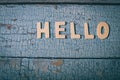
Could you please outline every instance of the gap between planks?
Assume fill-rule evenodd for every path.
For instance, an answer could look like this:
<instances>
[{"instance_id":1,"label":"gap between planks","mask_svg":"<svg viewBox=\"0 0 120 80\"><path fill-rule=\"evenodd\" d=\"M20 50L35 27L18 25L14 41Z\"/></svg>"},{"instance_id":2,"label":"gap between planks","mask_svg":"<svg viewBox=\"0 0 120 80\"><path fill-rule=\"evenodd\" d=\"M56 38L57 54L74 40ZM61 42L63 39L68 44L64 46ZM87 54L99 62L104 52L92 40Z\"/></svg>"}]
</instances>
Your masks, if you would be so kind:
<instances>
[{"instance_id":1,"label":"gap between planks","mask_svg":"<svg viewBox=\"0 0 120 80\"><path fill-rule=\"evenodd\" d=\"M35 59L120 59L120 57L26 57L22 56L24 57L18 56L0 56L0 58L22 58Z\"/></svg>"}]
</instances>

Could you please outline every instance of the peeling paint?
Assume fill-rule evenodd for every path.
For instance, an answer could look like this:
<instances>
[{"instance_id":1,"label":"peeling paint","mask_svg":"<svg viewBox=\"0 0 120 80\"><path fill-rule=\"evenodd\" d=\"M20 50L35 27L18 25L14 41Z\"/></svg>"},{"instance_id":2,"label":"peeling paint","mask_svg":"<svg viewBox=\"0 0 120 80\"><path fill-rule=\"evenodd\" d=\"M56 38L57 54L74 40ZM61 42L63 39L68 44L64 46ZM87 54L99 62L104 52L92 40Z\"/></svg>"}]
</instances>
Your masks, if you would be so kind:
<instances>
[{"instance_id":1,"label":"peeling paint","mask_svg":"<svg viewBox=\"0 0 120 80\"><path fill-rule=\"evenodd\" d=\"M42 67L42 71L44 72L48 72L49 71L48 68L48 64L44 62L43 66Z\"/></svg>"},{"instance_id":2,"label":"peeling paint","mask_svg":"<svg viewBox=\"0 0 120 80\"><path fill-rule=\"evenodd\" d=\"M98 77L103 77L103 72L100 70L96 72L96 75L100 76Z\"/></svg>"},{"instance_id":3,"label":"peeling paint","mask_svg":"<svg viewBox=\"0 0 120 80\"><path fill-rule=\"evenodd\" d=\"M35 60L34 59L33 64L35 67L35 73L37 76L39 69L39 67L40 69L42 64L40 60Z\"/></svg>"},{"instance_id":4,"label":"peeling paint","mask_svg":"<svg viewBox=\"0 0 120 80\"><path fill-rule=\"evenodd\" d=\"M0 52L1 56L13 57L15 58L9 59L5 57L0 57L0 80L55 80L88 80L89 78L93 80L119 80L120 78L120 60L118 59L119 55L119 49L120 39L119 34L120 30L119 23L119 18L120 6L116 5L101 5L78 5L74 4L74 5L70 4L70 5L61 4L49 5L51 4L45 5L41 5L40 3L38 7L36 4L32 5L26 5L14 5L18 7L6 7L5 5L1 5L0 12L1 17L0 26L0 33L1 31L0 38ZM52 35L51 39L36 39L36 22L41 21L43 22L47 20L51 22L51 32L54 30L52 26L54 26L53 20L54 21L58 21L65 20L69 22L71 21L75 21L77 26L79 26L75 29L80 33L82 33L81 30L81 23L84 22L91 22L91 31L94 31L95 23L96 25L100 20L107 21L110 23L111 27L111 34L109 39L105 41L101 41L97 40L93 41L75 40L70 40L68 31L64 31L67 35L67 39L58 40L53 38L54 37L53 33L49 34ZM62 57L68 58L70 59L56 59L56 57ZM46 59L47 56L47 58L51 57L55 57L54 59ZM115 58L113 60L109 59L109 57ZM66 27L66 30L70 28ZM28 57L23 59L22 57ZM108 59L102 59L102 57ZM83 58L89 58L87 59L81 59ZM96 58L101 58L99 59L94 59ZM37 59L35 58L33 57L37 57ZM68 26L70 25L65 25ZM39 58L42 57L44 58ZM83 33L82 36L83 37Z\"/></svg>"},{"instance_id":5,"label":"peeling paint","mask_svg":"<svg viewBox=\"0 0 120 80\"><path fill-rule=\"evenodd\" d=\"M12 27L12 25L10 24L6 24L0 23L0 27L8 27L6 28L10 30Z\"/></svg>"},{"instance_id":6,"label":"peeling paint","mask_svg":"<svg viewBox=\"0 0 120 80\"><path fill-rule=\"evenodd\" d=\"M13 68L20 65L20 60L18 59L9 59L9 62L10 64Z\"/></svg>"},{"instance_id":7,"label":"peeling paint","mask_svg":"<svg viewBox=\"0 0 120 80\"><path fill-rule=\"evenodd\" d=\"M57 5L56 5L54 7L57 11Z\"/></svg>"},{"instance_id":8,"label":"peeling paint","mask_svg":"<svg viewBox=\"0 0 120 80\"><path fill-rule=\"evenodd\" d=\"M60 59L59 60L51 62L51 64L58 67L58 66L62 66L64 62L62 61L64 60Z\"/></svg>"},{"instance_id":9,"label":"peeling paint","mask_svg":"<svg viewBox=\"0 0 120 80\"><path fill-rule=\"evenodd\" d=\"M54 69L49 70L54 73L61 73L61 71L62 73L61 68L64 63L65 62L61 59L56 60L58 61L52 61L51 64L54 68Z\"/></svg>"},{"instance_id":10,"label":"peeling paint","mask_svg":"<svg viewBox=\"0 0 120 80\"><path fill-rule=\"evenodd\" d=\"M17 19L15 17L14 19L10 19L13 21L17 21Z\"/></svg>"}]
</instances>

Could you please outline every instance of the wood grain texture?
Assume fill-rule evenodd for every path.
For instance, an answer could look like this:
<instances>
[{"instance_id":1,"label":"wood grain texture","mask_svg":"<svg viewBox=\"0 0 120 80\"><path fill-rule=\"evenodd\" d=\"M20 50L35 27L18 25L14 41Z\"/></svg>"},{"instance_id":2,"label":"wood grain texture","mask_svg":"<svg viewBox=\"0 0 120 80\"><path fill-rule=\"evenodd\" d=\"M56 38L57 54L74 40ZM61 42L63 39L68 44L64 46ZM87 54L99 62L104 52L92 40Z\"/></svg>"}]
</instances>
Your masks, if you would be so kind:
<instances>
[{"instance_id":1,"label":"wood grain texture","mask_svg":"<svg viewBox=\"0 0 120 80\"><path fill-rule=\"evenodd\" d=\"M96 80L119 80L120 78L120 61L119 59L113 60L104 60L98 59L100 60L92 59L80 59L76 60L74 59L68 60L70 59L63 60L65 59L60 60L54 59L36 59L18 58L0 58L0 80L34 80L89 80L87 79Z\"/></svg>"},{"instance_id":2,"label":"wood grain texture","mask_svg":"<svg viewBox=\"0 0 120 80\"><path fill-rule=\"evenodd\" d=\"M25 4L19 5L12 5L6 4L8 5L0 5L0 80L119 80L120 78L120 42L120 22L119 24L120 18L120 6L118 5L84 5L70 4L64 5L66 4L44 5L40 4L24 5ZM46 39L44 35L42 35L42 39L37 39L36 34L36 26L37 22L42 22L42 25L45 21L49 21L50 23L50 31L52 32L49 39ZM108 38L104 40L100 40L96 35L96 30L97 24L102 21L104 21L108 23L110 27L110 34ZM56 39L54 33L54 25L55 21L66 21L66 32L63 34L67 34L67 38L65 39ZM82 39L71 39L70 36L70 29L69 24L71 22L75 22L76 28L77 33L81 34ZM95 39L91 40L86 40L84 37L84 31L83 26L85 22L89 22L90 32L91 34L95 34ZM6 3L5 0L4 1L0 3Z\"/></svg>"},{"instance_id":3,"label":"wood grain texture","mask_svg":"<svg viewBox=\"0 0 120 80\"><path fill-rule=\"evenodd\" d=\"M120 51L119 53L120 45L120 26L119 28L120 22L119 24L120 16L120 6L116 5L75 5L77 4L66 5L62 4L64 5L1 5L0 8L0 56L29 57L66 57L71 58L69 57L76 58L82 58L86 57L89 58L99 58L120 57ZM42 22L42 26L46 20L50 22L50 38L48 39L45 38L44 34L43 34L41 39L37 39L36 33L36 26L37 22ZM110 33L108 38L104 40L99 39L96 32L97 26L99 22L103 22L103 21L107 22L109 24L110 28ZM66 32L61 33L66 35L66 39L56 39L55 36L55 22L58 21L66 21L66 25L62 26L66 28ZM91 40L86 40L84 37L84 25L85 21L89 23L90 33L95 35L95 38ZM71 39L70 34L70 22L74 22L76 27L76 30L77 34L81 34L81 39Z\"/></svg>"},{"instance_id":4,"label":"wood grain texture","mask_svg":"<svg viewBox=\"0 0 120 80\"><path fill-rule=\"evenodd\" d=\"M0 0L0 4L9 4L9 3L13 4L18 3L18 4L22 3L26 4L25 3L31 4L36 3L43 3L41 4L46 3L71 3L84 4L120 4L120 0Z\"/></svg>"}]
</instances>

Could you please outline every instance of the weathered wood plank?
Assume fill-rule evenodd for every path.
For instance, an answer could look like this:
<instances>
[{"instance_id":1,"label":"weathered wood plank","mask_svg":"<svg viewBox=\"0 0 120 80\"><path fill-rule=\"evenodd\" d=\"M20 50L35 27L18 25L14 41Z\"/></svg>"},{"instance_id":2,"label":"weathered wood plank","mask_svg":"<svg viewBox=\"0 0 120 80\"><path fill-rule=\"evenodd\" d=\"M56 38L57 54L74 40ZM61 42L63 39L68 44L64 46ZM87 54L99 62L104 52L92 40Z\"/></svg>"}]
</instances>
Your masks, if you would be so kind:
<instances>
[{"instance_id":1,"label":"weathered wood plank","mask_svg":"<svg viewBox=\"0 0 120 80\"><path fill-rule=\"evenodd\" d=\"M33 3L31 4L36 3L76 3L79 4L77 3L85 4L83 3L87 4L85 3L90 4L98 4L96 3L101 4L120 4L120 0L0 0L0 4L6 4L4 3L8 4L9 3L14 3L12 4L17 3Z\"/></svg>"},{"instance_id":2,"label":"weathered wood plank","mask_svg":"<svg viewBox=\"0 0 120 80\"><path fill-rule=\"evenodd\" d=\"M120 78L120 60L118 59L109 60L91 59L83 59L63 60L51 59L53 60L48 59L44 60L45 59L36 59L16 58L0 58L0 80L89 80L87 79L96 80L119 80Z\"/></svg>"},{"instance_id":3,"label":"weathered wood plank","mask_svg":"<svg viewBox=\"0 0 120 80\"><path fill-rule=\"evenodd\" d=\"M73 5L75 4L67 5L60 5L56 4L58 5L0 5L0 56L8 56L35 57L71 57L75 58L90 57L100 57L98 58L105 57L120 57L120 51L119 53L120 47L120 26L119 28L120 22L119 24L120 18L120 6L118 5ZM44 23L45 21L49 21L50 23L51 38L47 39L43 36L42 39L37 39L36 36L36 22L40 22ZM97 24L102 21L103 21L107 22L110 26L110 34L108 38L104 40L100 40L97 36L96 34L96 30ZM55 21L66 21L66 32L63 34L67 34L67 38L65 39L56 39L54 34L54 25ZM70 29L69 24L71 21L75 22L76 26L76 32L82 35L82 39L72 39L71 40L69 31ZM89 40L84 39L84 30L83 26L85 22L88 22L89 24L90 29L90 33L96 35L95 39Z\"/></svg>"}]
</instances>

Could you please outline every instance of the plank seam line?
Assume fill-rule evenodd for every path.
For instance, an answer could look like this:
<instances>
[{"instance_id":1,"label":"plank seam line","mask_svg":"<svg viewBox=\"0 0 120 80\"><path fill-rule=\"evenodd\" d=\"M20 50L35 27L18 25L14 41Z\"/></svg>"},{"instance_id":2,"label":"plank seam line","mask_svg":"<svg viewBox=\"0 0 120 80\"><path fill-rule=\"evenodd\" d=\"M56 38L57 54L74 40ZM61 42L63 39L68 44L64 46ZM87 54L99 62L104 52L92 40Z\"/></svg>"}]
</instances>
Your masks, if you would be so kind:
<instances>
[{"instance_id":1,"label":"plank seam line","mask_svg":"<svg viewBox=\"0 0 120 80\"><path fill-rule=\"evenodd\" d=\"M77 58L73 57L27 57L15 56L17 57L13 56L0 56L0 58L22 58L35 59L120 59L120 57L75 57Z\"/></svg>"},{"instance_id":2,"label":"plank seam line","mask_svg":"<svg viewBox=\"0 0 120 80\"><path fill-rule=\"evenodd\" d=\"M17 5L15 4L19 5L23 5L30 4L28 5L35 4L41 4L48 5L46 4L51 5L61 4L59 5L64 4L72 4L85 5L120 5L120 3L87 3L73 2L10 2L6 3L8 2L2 2L4 3L0 3L0 5L5 5L12 4Z\"/></svg>"}]
</instances>

